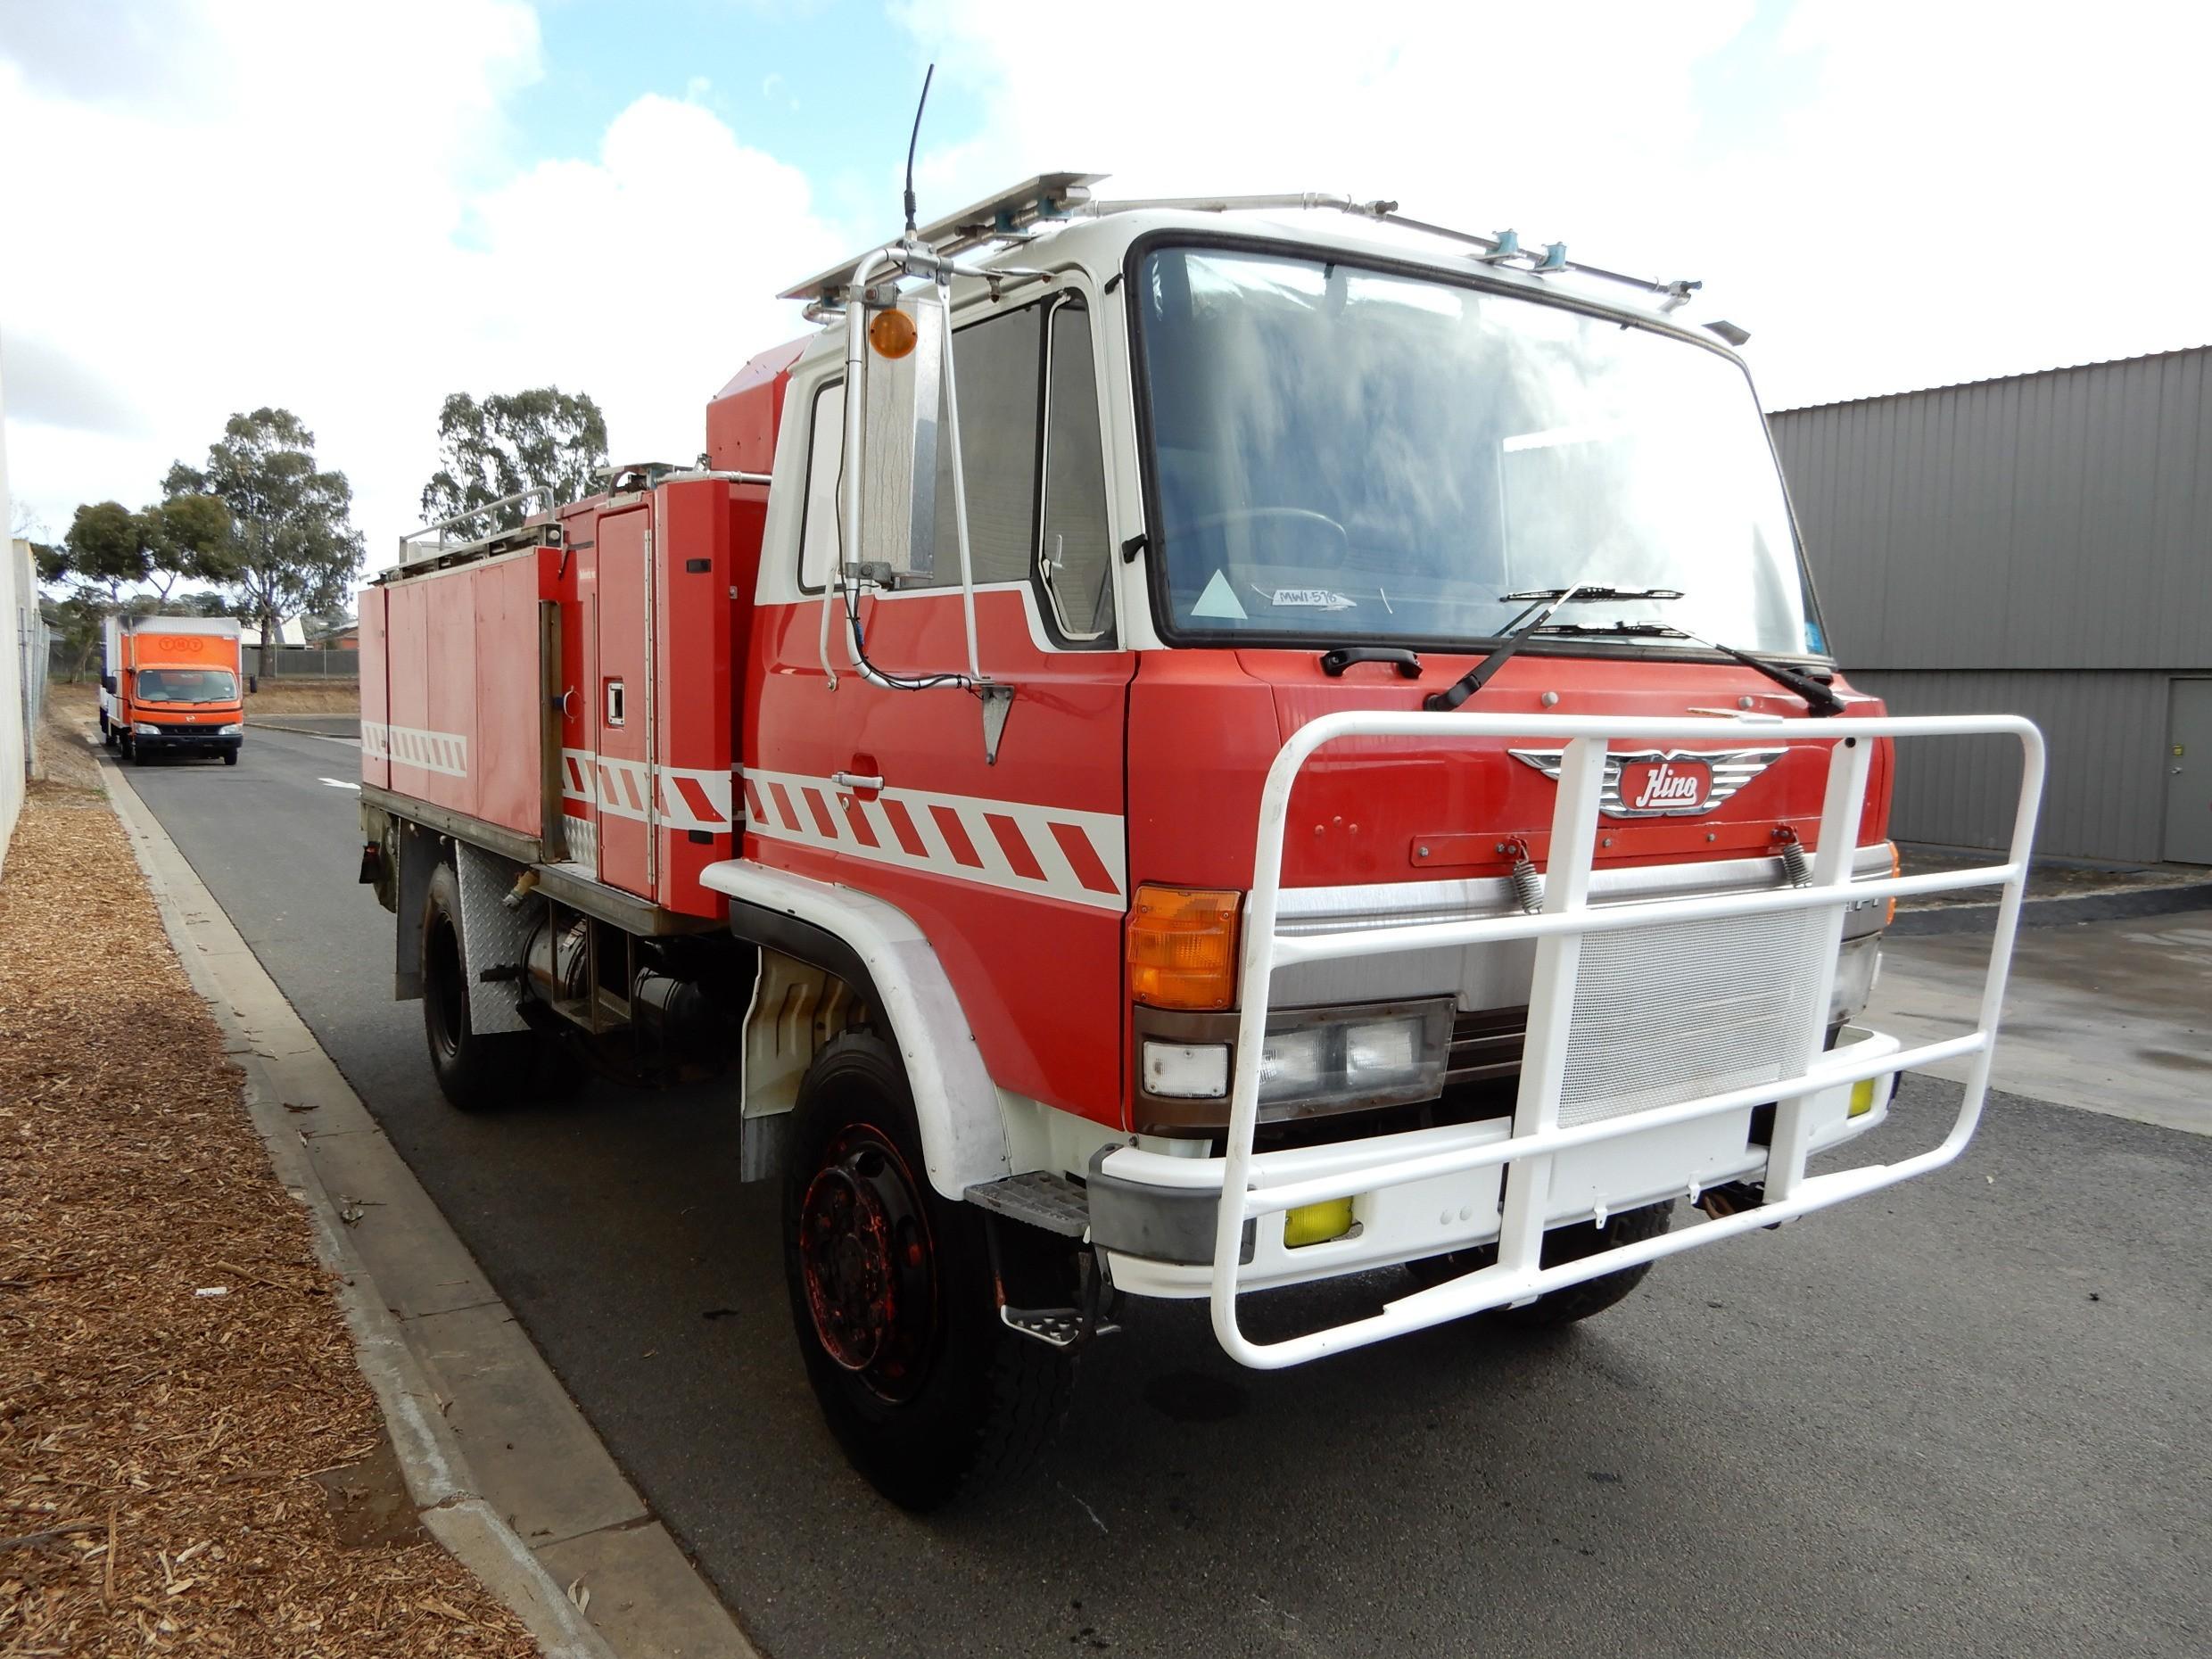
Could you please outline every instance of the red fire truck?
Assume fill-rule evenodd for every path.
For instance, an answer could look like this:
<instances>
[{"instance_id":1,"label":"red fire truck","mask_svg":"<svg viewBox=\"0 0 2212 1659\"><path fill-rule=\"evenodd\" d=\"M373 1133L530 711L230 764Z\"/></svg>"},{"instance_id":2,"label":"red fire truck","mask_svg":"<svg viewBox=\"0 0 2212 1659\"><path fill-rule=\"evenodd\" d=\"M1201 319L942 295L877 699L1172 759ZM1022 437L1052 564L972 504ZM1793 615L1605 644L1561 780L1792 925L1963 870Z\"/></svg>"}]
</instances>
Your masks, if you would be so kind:
<instances>
[{"instance_id":1,"label":"red fire truck","mask_svg":"<svg viewBox=\"0 0 2212 1659\"><path fill-rule=\"evenodd\" d=\"M395 914L397 995L421 998L436 1079L464 1110L523 1097L581 1061L640 1085L719 1077L742 1125L742 1177L780 1182L785 1263L798 1345L830 1423L854 1464L892 1499L922 1508L1018 1462L1054 1423L1075 1354L1137 1298L1205 1298L1226 1350L1268 1367L1481 1313L1483 1329L1576 1320L1619 1300L1663 1254L1797 1217L1955 1158L1978 1115L2040 783L2041 741L2021 720L1894 718L1836 673L1773 454L1729 324L1685 321L1694 284L1646 283L1340 197L1103 202L1090 175L1038 177L792 289L820 331L753 359L707 409L708 470L623 466L584 501L509 500L417 532L362 602L364 878ZM1894 899L1948 885L2001 895L1979 1022L1911 1051L1861 1024ZM1897 740L2015 743L2023 757L2017 838L2002 863L1901 879L1886 830ZM1924 1154L1854 1168L1829 1154L1884 1119L1898 1069L1964 1055L1975 1068L1950 1136ZM1357 1274L1376 1306L1350 1322L1298 1330L1299 1298L1248 1333L1252 1297Z\"/></svg>"}]
</instances>

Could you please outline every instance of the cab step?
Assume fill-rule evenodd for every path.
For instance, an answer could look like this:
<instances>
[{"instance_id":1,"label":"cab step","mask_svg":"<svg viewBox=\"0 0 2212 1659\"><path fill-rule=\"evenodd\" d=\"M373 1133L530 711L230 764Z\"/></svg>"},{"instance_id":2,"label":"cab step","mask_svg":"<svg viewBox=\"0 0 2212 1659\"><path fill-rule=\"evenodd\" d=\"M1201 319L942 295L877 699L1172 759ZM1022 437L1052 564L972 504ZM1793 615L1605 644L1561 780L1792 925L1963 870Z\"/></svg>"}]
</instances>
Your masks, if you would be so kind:
<instances>
[{"instance_id":1,"label":"cab step","mask_svg":"<svg viewBox=\"0 0 2212 1659\"><path fill-rule=\"evenodd\" d=\"M1089 1229L1088 1194L1085 1187L1060 1174L1035 1171L968 1187L964 1194L966 1201L996 1215L1065 1237L1082 1239Z\"/></svg>"}]
</instances>

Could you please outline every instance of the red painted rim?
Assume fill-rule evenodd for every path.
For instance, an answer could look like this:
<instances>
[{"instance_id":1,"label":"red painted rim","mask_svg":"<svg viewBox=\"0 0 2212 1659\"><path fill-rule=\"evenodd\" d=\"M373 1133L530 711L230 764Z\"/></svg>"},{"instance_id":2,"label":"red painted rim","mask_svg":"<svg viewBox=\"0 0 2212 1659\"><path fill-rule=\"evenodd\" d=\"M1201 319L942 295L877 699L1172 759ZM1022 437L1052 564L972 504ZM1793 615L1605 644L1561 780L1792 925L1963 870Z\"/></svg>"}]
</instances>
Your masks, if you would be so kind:
<instances>
[{"instance_id":1,"label":"red painted rim","mask_svg":"<svg viewBox=\"0 0 2212 1659\"><path fill-rule=\"evenodd\" d=\"M805 1195L800 1209L798 1252L805 1292L818 1341L829 1358L887 1402L901 1403L913 1397L922 1382L937 1316L934 1247L918 1188L896 1147L870 1125L853 1125L838 1131Z\"/></svg>"}]
</instances>

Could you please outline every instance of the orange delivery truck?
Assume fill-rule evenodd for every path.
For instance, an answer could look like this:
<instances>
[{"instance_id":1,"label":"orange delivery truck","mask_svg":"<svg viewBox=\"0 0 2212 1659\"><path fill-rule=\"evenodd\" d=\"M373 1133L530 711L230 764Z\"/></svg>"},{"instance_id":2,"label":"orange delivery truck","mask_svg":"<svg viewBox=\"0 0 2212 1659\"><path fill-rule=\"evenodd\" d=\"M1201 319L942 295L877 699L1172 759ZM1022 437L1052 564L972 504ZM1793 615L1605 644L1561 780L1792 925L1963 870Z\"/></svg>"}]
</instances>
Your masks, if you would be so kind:
<instances>
[{"instance_id":1,"label":"orange delivery truck","mask_svg":"<svg viewBox=\"0 0 2212 1659\"><path fill-rule=\"evenodd\" d=\"M105 623L100 705L102 741L137 764L161 752L220 757L225 764L235 765L243 742L240 627L235 617L111 616Z\"/></svg>"}]
</instances>

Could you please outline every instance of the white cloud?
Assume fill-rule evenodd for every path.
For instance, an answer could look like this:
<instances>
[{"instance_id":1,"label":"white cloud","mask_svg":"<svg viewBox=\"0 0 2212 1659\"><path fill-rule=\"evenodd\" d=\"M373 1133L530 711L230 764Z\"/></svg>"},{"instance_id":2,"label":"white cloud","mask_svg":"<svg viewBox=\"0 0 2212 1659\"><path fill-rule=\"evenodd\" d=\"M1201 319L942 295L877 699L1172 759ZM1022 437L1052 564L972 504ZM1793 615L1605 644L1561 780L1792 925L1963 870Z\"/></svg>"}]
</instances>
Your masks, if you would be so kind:
<instances>
[{"instance_id":1,"label":"white cloud","mask_svg":"<svg viewBox=\"0 0 2212 1659\"><path fill-rule=\"evenodd\" d=\"M1573 256L1654 276L1707 279L1696 317L1730 317L1754 329L1752 357L1770 405L1826 400L2212 340L2212 218L2201 213L2201 69L2212 40L2206 9L2117 0L2086 14L2077 4L1952 4L1902 0L1804 0L1776 31L1748 0L1542 7L1373 0L1355 9L1283 0L1262 13L1181 0L1129 0L1105 30L1076 11L1038 11L1011 29L995 0L907 0L894 10L948 74L984 98L985 129L928 150L922 181L930 204L952 207L1034 171L1075 165L1111 169L1108 194L1313 189L1399 197L1408 213L1470 228L1518 227L1525 243L1564 236Z\"/></svg>"},{"instance_id":2,"label":"white cloud","mask_svg":"<svg viewBox=\"0 0 2212 1659\"><path fill-rule=\"evenodd\" d=\"M2212 217L2200 212L2197 68L2212 54L2212 12L2126 0L2078 7L1802 0L1779 25L1754 0L1540 6L1371 0L1355 10L1286 0L1261 11L1191 0L1128 0L1106 29L1086 12L1039 8L1011 29L997 0L905 0L893 8L941 77L981 101L981 126L961 132L937 99L920 170L925 212L945 210L1035 170L1073 163L1112 170L1115 194L1319 189L1396 196L1417 216L1568 241L1577 258L1711 285L1696 315L1742 321L1769 401L1780 406L2212 340ZM748 148L701 102L644 96L620 113L588 159L522 158L507 114L541 74L535 13L523 0L399 0L345 12L285 0L81 0L10 8L0 55L0 348L6 351L12 480L58 527L78 499L150 499L170 460L198 458L232 410L279 402L299 412L357 486L357 520L378 560L411 521L443 394L553 382L601 400L619 455L689 457L700 443L703 401L743 359L797 326L776 288L856 246L896 198L896 157L864 186L874 223L832 235L821 195L854 179L810 181L790 163L812 136L790 121L791 158ZM772 72L759 83L770 110L790 91Z\"/></svg>"},{"instance_id":3,"label":"white cloud","mask_svg":"<svg viewBox=\"0 0 2212 1659\"><path fill-rule=\"evenodd\" d=\"M219 65L215 90L150 96L134 62L98 84L81 38L0 44L0 216L12 252L0 265L0 348L6 351L11 471L20 491L62 524L78 499L153 499L169 461L199 458L230 412L272 402L293 409L317 433L321 458L350 474L372 565L386 561L433 463L435 415L443 395L554 382L600 400L619 455L689 458L702 446L704 401L749 354L789 335L796 318L767 295L830 256L799 174L737 141L706 109L648 96L613 121L596 161L517 164L504 109L540 76L535 13L513 0L399 0L347 14L274 0L213 0L156 45L177 62Z\"/></svg>"}]
</instances>

